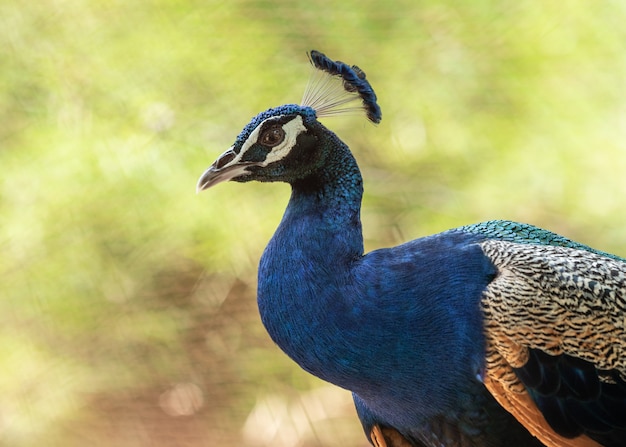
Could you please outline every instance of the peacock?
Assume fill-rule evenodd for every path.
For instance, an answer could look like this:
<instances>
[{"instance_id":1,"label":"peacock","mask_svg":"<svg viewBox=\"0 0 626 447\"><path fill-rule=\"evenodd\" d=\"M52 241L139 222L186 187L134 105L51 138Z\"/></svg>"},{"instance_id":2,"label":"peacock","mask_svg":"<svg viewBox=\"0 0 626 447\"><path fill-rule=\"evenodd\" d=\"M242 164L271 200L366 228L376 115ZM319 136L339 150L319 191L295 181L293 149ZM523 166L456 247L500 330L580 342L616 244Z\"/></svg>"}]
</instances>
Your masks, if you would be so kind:
<instances>
[{"instance_id":1,"label":"peacock","mask_svg":"<svg viewBox=\"0 0 626 447\"><path fill-rule=\"evenodd\" d=\"M308 55L314 71L301 104L282 105L260 113L245 126L232 145L198 178L198 192L224 181L287 182L292 191L284 216L260 259L258 274L258 307L263 324L274 342L305 371L352 392L356 410L368 440L376 447L537 447L626 447L626 259L597 250L532 225L498 220L469 225L364 254L360 213L363 190L362 174L348 146L317 119L357 109L364 111L368 119L376 124L383 118L375 93L362 70L312 50Z\"/></svg>"}]
</instances>

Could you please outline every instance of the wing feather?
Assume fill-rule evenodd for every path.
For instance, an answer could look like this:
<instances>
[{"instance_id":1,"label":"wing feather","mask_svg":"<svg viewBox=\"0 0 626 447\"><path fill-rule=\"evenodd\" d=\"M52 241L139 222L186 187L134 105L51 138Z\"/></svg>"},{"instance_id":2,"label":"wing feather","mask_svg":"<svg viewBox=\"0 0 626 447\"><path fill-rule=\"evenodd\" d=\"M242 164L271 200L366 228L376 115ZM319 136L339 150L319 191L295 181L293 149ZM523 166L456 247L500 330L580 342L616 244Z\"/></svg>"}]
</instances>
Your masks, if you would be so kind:
<instances>
[{"instance_id":1,"label":"wing feather","mask_svg":"<svg viewBox=\"0 0 626 447\"><path fill-rule=\"evenodd\" d=\"M597 446L602 444L591 439L604 439L605 433L617 429L619 440L626 438L626 417L614 413L626 411L626 395L620 391L626 382L626 263L588 251L558 246L522 244L499 240L489 240L481 243L482 249L498 269L498 275L484 292L482 302L487 340L487 385L493 396L536 436L549 446Z\"/></svg>"}]
</instances>

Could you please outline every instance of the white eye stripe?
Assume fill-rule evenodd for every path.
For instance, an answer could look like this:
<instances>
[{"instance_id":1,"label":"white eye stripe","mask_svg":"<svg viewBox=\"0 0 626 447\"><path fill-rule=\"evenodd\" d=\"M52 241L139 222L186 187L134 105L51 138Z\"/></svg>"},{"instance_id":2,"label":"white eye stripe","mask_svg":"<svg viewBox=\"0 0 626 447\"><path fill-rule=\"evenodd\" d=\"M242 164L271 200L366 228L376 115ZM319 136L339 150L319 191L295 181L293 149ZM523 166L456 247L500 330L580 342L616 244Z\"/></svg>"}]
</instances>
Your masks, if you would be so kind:
<instances>
[{"instance_id":1,"label":"white eye stripe","mask_svg":"<svg viewBox=\"0 0 626 447\"><path fill-rule=\"evenodd\" d=\"M306 131L306 127L304 126L302 117L298 114L294 119L281 126L285 132L285 137L283 141L269 152L266 159L263 164L263 167L270 163L280 160L286 157L291 150L296 144L298 135Z\"/></svg>"},{"instance_id":2,"label":"white eye stripe","mask_svg":"<svg viewBox=\"0 0 626 447\"><path fill-rule=\"evenodd\" d=\"M283 125L282 127L285 133L285 137L283 141L272 149L268 154L266 159L259 165L264 167L271 163L281 160L289 153L296 143L298 135L307 130L304 125L302 116L296 114L296 117ZM260 135L260 131L264 123L270 120L274 120L281 117L282 116L268 118L262 122L253 130L248 138L242 146L241 150L233 162L238 162L242 157L253 145L257 143Z\"/></svg>"},{"instance_id":3,"label":"white eye stripe","mask_svg":"<svg viewBox=\"0 0 626 447\"><path fill-rule=\"evenodd\" d=\"M271 119L273 119L276 117L271 117L261 122L251 133L243 144L238 156L244 155L243 154L248 151L251 146L256 143L259 136L260 130L265 122Z\"/></svg>"}]
</instances>

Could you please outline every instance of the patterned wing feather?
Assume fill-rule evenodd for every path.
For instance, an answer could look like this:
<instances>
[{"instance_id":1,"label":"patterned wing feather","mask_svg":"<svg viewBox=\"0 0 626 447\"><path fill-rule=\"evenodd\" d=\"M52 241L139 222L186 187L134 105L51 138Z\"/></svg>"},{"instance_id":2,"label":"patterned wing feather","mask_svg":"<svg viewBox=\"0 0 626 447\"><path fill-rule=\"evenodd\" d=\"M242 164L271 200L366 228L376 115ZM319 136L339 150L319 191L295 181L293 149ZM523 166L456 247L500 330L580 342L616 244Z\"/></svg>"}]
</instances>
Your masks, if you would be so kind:
<instances>
[{"instance_id":1,"label":"patterned wing feather","mask_svg":"<svg viewBox=\"0 0 626 447\"><path fill-rule=\"evenodd\" d=\"M549 446L626 446L626 263L583 248L510 242L506 240L488 240L481 243L482 249L498 269L499 274L484 293L482 302L486 320L487 348L487 386L502 405L510 411L534 434Z\"/></svg>"}]
</instances>

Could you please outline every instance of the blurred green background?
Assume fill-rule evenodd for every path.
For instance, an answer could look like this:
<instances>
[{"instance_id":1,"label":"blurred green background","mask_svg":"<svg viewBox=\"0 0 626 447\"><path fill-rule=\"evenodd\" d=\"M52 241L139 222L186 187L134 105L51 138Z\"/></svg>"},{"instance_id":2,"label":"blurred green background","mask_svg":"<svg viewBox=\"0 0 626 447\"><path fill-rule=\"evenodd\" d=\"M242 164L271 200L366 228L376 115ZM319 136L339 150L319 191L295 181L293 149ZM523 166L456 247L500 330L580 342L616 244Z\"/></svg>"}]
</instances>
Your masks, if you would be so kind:
<instances>
[{"instance_id":1,"label":"blurred green background","mask_svg":"<svg viewBox=\"0 0 626 447\"><path fill-rule=\"evenodd\" d=\"M195 180L258 111L287 102L299 102L310 73L306 52L314 48L364 69L378 94L384 117L380 126L369 125L363 117L349 116L324 120L352 147L364 172L366 192L363 213L366 248L372 249L481 220L504 218L536 224L606 251L626 256L626 3L619 1L333 1L44 0L29 3L3 0L0 11L0 446L33 446L365 446L348 392L328 386L300 371L270 342L258 320L255 299L256 263L281 216L290 190L283 184L223 184L197 197Z\"/></svg>"}]
</instances>

